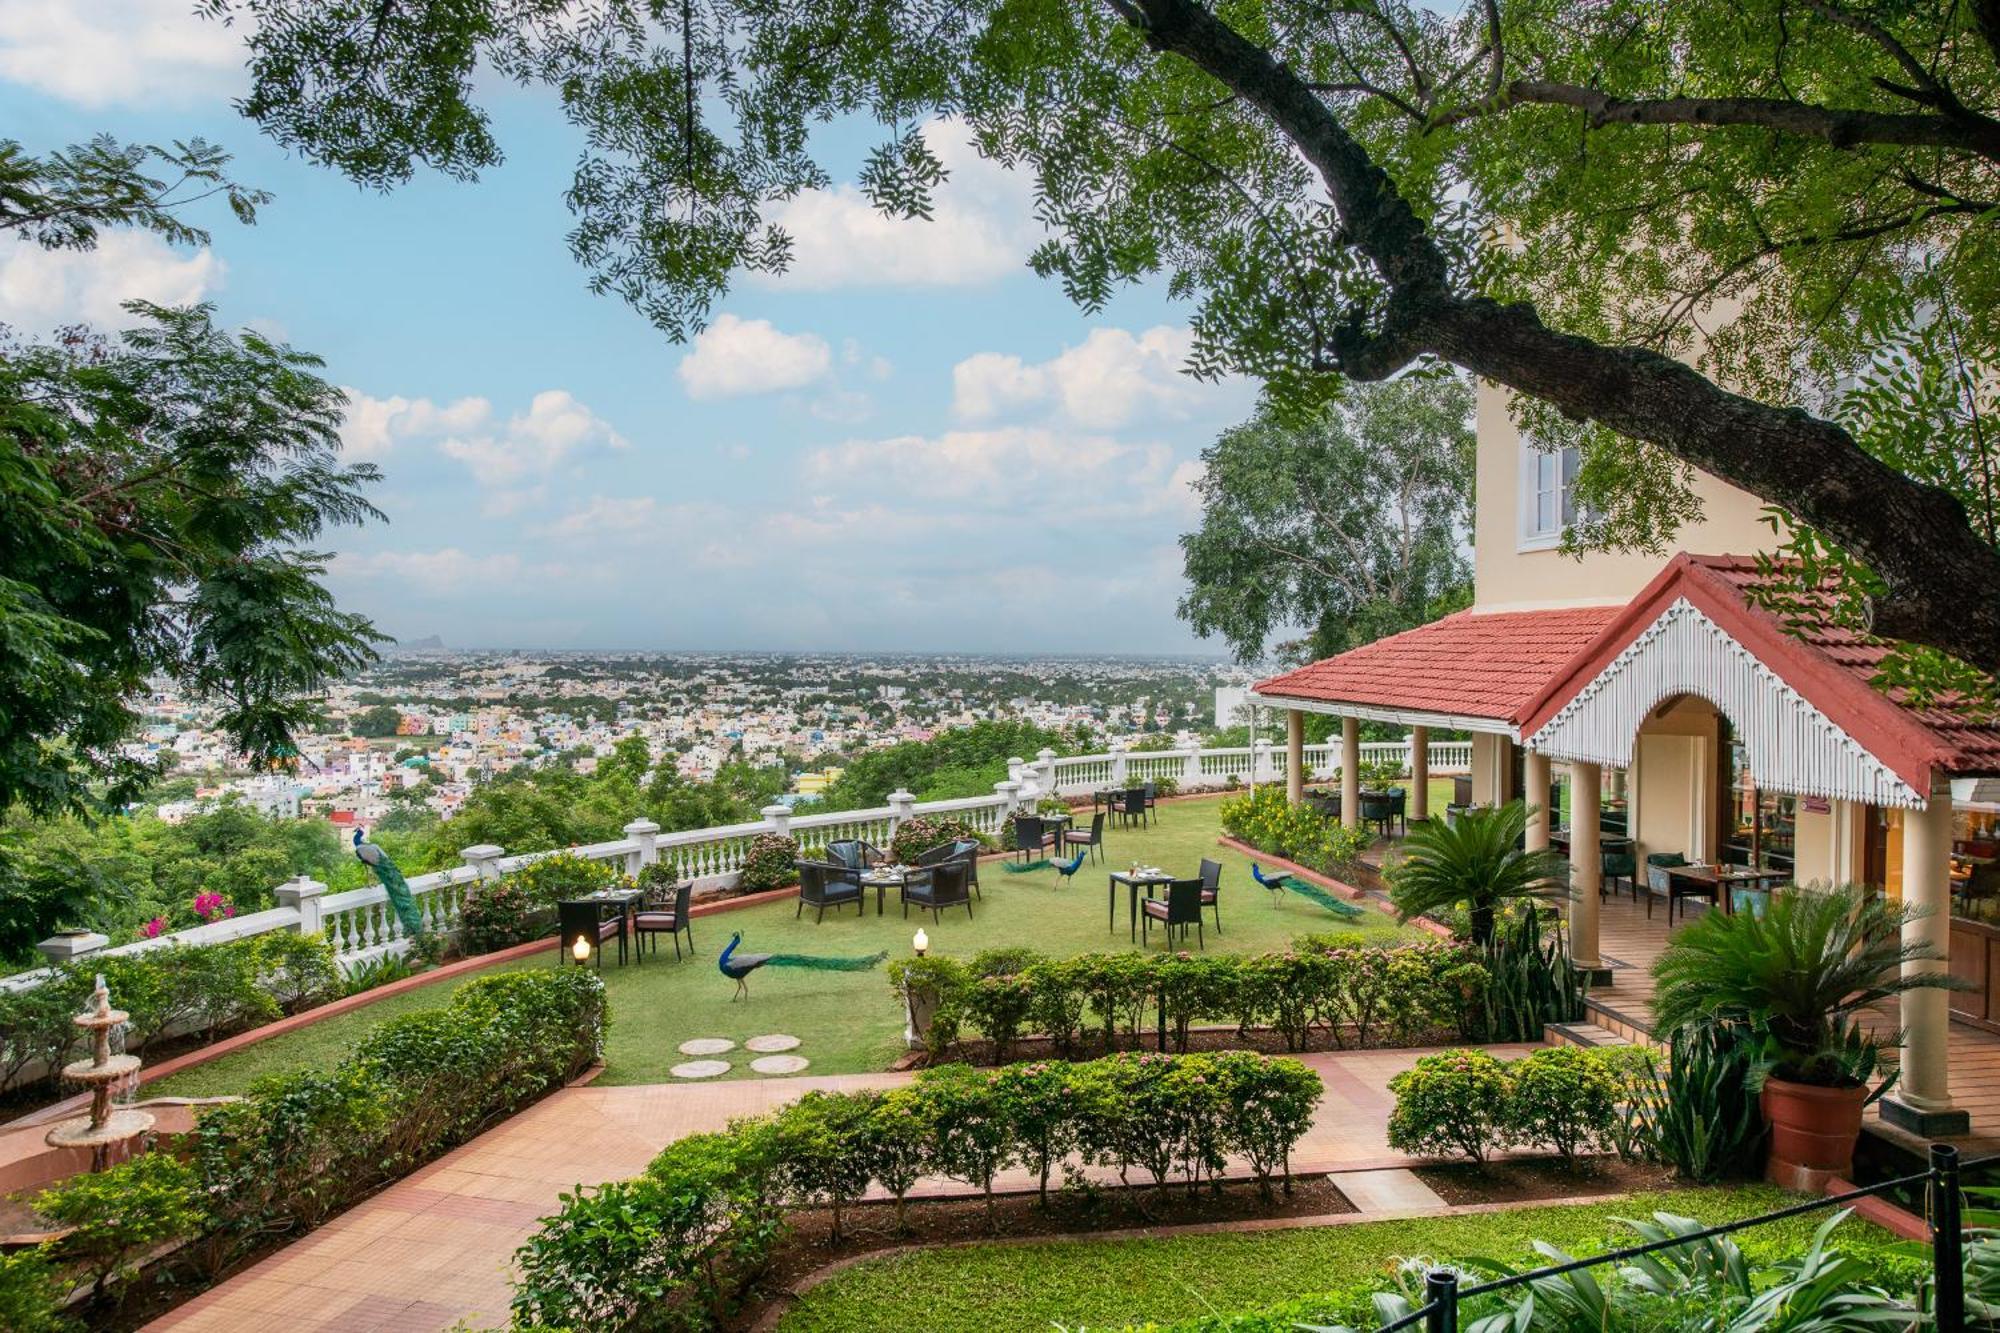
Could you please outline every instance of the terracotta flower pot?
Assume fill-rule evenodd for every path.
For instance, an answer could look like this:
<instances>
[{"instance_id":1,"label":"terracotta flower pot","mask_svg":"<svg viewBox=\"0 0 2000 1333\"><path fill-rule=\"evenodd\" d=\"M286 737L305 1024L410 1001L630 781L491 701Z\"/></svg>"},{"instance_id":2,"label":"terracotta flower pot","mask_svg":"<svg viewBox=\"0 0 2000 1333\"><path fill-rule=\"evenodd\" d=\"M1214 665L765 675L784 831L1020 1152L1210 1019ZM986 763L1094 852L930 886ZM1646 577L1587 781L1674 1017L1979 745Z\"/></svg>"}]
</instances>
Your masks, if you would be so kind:
<instances>
[{"instance_id":1,"label":"terracotta flower pot","mask_svg":"<svg viewBox=\"0 0 2000 1333\"><path fill-rule=\"evenodd\" d=\"M1773 1131L1766 1177L1786 1188L1817 1192L1831 1179L1851 1173L1854 1150L1860 1133L1867 1088L1859 1086L1840 1088L1811 1085L1769 1078L1761 1094L1761 1108Z\"/></svg>"}]
</instances>

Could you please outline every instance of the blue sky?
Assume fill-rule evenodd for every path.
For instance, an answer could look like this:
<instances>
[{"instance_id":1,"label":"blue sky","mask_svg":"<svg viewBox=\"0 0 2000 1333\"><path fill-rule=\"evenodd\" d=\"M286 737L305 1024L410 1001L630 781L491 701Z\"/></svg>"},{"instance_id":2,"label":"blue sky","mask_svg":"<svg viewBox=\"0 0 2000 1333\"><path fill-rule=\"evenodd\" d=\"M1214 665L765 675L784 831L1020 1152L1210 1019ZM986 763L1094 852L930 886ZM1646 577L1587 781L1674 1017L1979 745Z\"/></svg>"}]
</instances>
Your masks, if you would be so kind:
<instances>
[{"instance_id":1,"label":"blue sky","mask_svg":"<svg viewBox=\"0 0 2000 1333\"><path fill-rule=\"evenodd\" d=\"M320 356L353 398L345 448L386 472L374 496L390 523L338 533L331 581L342 602L398 637L437 634L456 647L1208 651L1173 615L1182 584L1176 539L1197 517L1188 489L1202 447L1255 401L1245 383L1203 384L1180 374L1188 314L1152 285L1087 318L1022 265L1037 236L1024 183L979 160L946 125L931 131L953 171L933 223L891 223L871 215L848 183L785 206L800 263L785 279L741 279L701 340L676 347L615 298L592 297L563 240L571 221L561 202L578 145L545 93L498 87L487 104L509 161L472 185L425 176L390 194L371 193L277 150L229 107L244 85L231 35L163 0L0 0L0 121L33 152L105 131L146 142L203 135L235 152L237 176L278 196L251 229L214 215L210 249L177 252L148 237L116 236L88 257L0 248L0 317L34 331L77 318L115 321L117 299L213 300L225 321L254 324ZM868 137L859 126L829 142L826 162L849 175Z\"/></svg>"}]
</instances>

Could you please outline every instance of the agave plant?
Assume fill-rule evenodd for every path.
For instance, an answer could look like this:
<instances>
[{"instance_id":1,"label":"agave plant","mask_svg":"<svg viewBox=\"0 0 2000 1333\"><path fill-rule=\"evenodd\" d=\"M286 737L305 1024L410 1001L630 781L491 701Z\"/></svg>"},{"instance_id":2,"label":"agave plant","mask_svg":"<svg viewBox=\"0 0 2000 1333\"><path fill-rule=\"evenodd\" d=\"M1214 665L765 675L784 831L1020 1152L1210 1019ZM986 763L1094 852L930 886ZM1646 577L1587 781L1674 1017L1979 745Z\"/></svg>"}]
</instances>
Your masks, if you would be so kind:
<instances>
[{"instance_id":1,"label":"agave plant","mask_svg":"<svg viewBox=\"0 0 2000 1333\"><path fill-rule=\"evenodd\" d=\"M1492 942L1498 909L1513 902L1534 903L1567 898L1563 858L1546 850L1522 850L1529 809L1522 801L1515 801L1493 809L1464 811L1453 821L1431 820L1415 828L1404 842L1401 858L1390 873L1392 899L1403 918L1450 910L1462 905L1468 910L1472 942L1484 948Z\"/></svg>"},{"instance_id":2,"label":"agave plant","mask_svg":"<svg viewBox=\"0 0 2000 1333\"><path fill-rule=\"evenodd\" d=\"M1762 1053L1749 1075L1753 1090L1768 1076L1819 1086L1850 1087L1871 1083L1879 1065L1879 1043L1861 1024L1860 1015L1911 989L1958 985L1942 970L1903 971L1906 961L1942 961L1928 945L1903 942L1902 929L1913 910L1888 904L1863 886L1801 890L1775 895L1764 915L1710 913L1679 931L1655 964L1654 1012L1660 1030L1672 1031L1697 1022L1746 1027L1762 1041ZM1886 1080L1873 1093L1877 1097L1891 1085Z\"/></svg>"}]
</instances>

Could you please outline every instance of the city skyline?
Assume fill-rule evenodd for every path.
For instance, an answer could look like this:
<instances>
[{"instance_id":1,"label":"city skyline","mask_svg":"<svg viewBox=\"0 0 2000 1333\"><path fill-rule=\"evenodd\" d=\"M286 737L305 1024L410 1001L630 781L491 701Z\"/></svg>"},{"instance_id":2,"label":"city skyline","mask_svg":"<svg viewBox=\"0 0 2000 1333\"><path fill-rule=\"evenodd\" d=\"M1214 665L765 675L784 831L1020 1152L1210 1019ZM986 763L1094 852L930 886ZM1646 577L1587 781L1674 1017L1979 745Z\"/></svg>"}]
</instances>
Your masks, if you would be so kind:
<instances>
[{"instance_id":1,"label":"city skyline","mask_svg":"<svg viewBox=\"0 0 2000 1333\"><path fill-rule=\"evenodd\" d=\"M235 153L234 175L277 196L254 228L196 209L213 244L179 251L151 237L111 233L92 254L0 249L0 308L31 334L80 317L105 327L124 297L215 302L224 323L252 326L327 358L326 376L351 392L344 453L386 471L373 496L391 522L332 534L329 586L388 635L466 648L1179 653L1217 654L1173 615L1181 584L1177 536L1194 525L1200 449L1254 405L1250 386L1184 376L1186 314L1154 283L1127 291L1090 317L1024 266L1036 236L1026 182L980 160L948 124L926 131L953 171L932 222L889 223L868 210L851 181L877 126L834 128L835 185L774 209L793 234L798 263L784 279L739 282L700 338L677 348L614 297L591 296L563 241L571 221L560 200L579 140L542 99L500 86L487 98L510 161L474 185L422 176L391 194L372 194L279 151L228 108L243 87L238 36L170 6L114 3L60 15L0 2L0 106L29 150L45 153L102 131L150 143L202 135Z\"/></svg>"}]
</instances>

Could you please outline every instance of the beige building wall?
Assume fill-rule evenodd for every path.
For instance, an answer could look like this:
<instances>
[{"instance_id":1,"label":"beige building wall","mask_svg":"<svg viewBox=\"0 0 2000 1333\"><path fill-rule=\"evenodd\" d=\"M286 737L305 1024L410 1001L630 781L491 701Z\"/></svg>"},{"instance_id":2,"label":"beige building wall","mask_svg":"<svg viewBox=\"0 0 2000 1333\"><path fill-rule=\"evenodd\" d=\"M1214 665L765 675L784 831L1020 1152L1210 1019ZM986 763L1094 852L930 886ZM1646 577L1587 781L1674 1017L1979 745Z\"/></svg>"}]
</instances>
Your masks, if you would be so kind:
<instances>
[{"instance_id":1,"label":"beige building wall","mask_svg":"<svg viewBox=\"0 0 2000 1333\"><path fill-rule=\"evenodd\" d=\"M1719 797L1716 775L1720 728L1717 712L1704 700L1685 698L1671 702L1648 719L1635 741L1633 766L1627 777L1628 816L1640 864L1650 852L1677 852L1696 862L1714 860L1718 851L1713 820Z\"/></svg>"},{"instance_id":2,"label":"beige building wall","mask_svg":"<svg viewBox=\"0 0 2000 1333\"><path fill-rule=\"evenodd\" d=\"M1845 801L1829 801L1827 811L1805 809L1803 801L1796 814L1794 829L1794 880L1802 885L1816 881L1832 884L1859 882L1865 875L1865 806Z\"/></svg>"},{"instance_id":3,"label":"beige building wall","mask_svg":"<svg viewBox=\"0 0 2000 1333\"><path fill-rule=\"evenodd\" d=\"M1524 538L1525 448L1508 411L1509 392L1482 380L1477 387L1477 440L1475 542L1475 610L1516 610L1565 605L1620 604L1628 600L1658 573L1667 558L1665 554L1591 552L1580 560L1556 550ZM1671 550L1708 554L1745 554L1769 547L1773 533L1762 517L1763 505L1757 498L1704 474L1696 478L1696 489L1704 504L1704 518L1679 530L1671 542Z\"/></svg>"}]
</instances>

